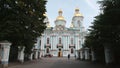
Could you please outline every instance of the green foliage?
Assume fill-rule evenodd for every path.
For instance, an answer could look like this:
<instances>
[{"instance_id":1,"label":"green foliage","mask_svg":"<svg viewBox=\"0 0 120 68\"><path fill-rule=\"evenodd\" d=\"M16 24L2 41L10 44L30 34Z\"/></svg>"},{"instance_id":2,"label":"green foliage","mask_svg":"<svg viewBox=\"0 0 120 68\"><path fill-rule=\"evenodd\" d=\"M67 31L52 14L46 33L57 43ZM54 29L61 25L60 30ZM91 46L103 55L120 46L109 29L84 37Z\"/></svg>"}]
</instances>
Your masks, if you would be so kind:
<instances>
[{"instance_id":1,"label":"green foliage","mask_svg":"<svg viewBox=\"0 0 120 68\"><path fill-rule=\"evenodd\" d=\"M39 36L41 36L41 34L44 30L46 27L44 22L43 24L43 21L45 17L43 15L46 11L45 7L46 1L47 0L0 0L0 40L7 40L11 42L12 42L13 45L11 46L25 46L26 48L26 52L29 52L33 46L36 41L36 38Z\"/></svg>"},{"instance_id":2,"label":"green foliage","mask_svg":"<svg viewBox=\"0 0 120 68\"><path fill-rule=\"evenodd\" d=\"M91 25L91 29L89 29L90 33L86 38L86 43L84 43L88 46L94 48L92 49L97 49L101 50L97 52L98 51L96 51L99 55L100 53L100 51L104 51L104 48L103 47L107 44L111 44L107 46L111 46L113 51L114 55L120 56L120 54L118 53L120 50L120 24L119 20L120 16L120 0L103 0L98 2L98 4L99 2L101 6L100 8L102 9L102 13L100 15L96 16L92 26ZM118 54L115 54L116 53Z\"/></svg>"}]
</instances>

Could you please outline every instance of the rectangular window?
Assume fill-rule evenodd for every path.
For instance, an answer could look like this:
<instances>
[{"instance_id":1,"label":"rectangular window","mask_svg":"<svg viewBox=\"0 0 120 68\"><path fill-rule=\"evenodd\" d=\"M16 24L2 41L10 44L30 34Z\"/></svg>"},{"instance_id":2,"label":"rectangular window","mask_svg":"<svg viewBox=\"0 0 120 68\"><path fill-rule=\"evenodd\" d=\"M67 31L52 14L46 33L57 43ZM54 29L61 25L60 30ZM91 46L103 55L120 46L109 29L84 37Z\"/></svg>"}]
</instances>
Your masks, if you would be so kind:
<instances>
[{"instance_id":1,"label":"rectangular window","mask_svg":"<svg viewBox=\"0 0 120 68\"><path fill-rule=\"evenodd\" d=\"M49 53L49 48L47 48L46 53Z\"/></svg>"}]
</instances>

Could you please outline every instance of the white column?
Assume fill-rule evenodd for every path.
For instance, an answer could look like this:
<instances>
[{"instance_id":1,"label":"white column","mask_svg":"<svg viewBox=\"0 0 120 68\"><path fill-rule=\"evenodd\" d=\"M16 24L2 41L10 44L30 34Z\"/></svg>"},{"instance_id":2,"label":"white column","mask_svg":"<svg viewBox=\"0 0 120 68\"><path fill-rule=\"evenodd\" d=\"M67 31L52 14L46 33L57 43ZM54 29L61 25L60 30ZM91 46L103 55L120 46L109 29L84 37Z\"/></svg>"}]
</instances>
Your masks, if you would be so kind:
<instances>
[{"instance_id":1,"label":"white column","mask_svg":"<svg viewBox=\"0 0 120 68\"><path fill-rule=\"evenodd\" d=\"M111 51L110 46L106 46L105 44L104 48L105 56L105 60L106 64L112 63L114 61L113 56Z\"/></svg>"},{"instance_id":2,"label":"white column","mask_svg":"<svg viewBox=\"0 0 120 68\"><path fill-rule=\"evenodd\" d=\"M77 50L79 49L79 44L78 46L79 41L78 40L78 36L76 36L76 40Z\"/></svg>"},{"instance_id":3,"label":"white column","mask_svg":"<svg viewBox=\"0 0 120 68\"><path fill-rule=\"evenodd\" d=\"M43 50L43 36L41 36L41 50Z\"/></svg>"},{"instance_id":4,"label":"white column","mask_svg":"<svg viewBox=\"0 0 120 68\"><path fill-rule=\"evenodd\" d=\"M59 38L56 34L55 39L55 46L54 44L56 50L57 47L58 42L59 44Z\"/></svg>"},{"instance_id":5,"label":"white column","mask_svg":"<svg viewBox=\"0 0 120 68\"><path fill-rule=\"evenodd\" d=\"M96 61L95 53L92 49L91 51L91 57L92 61Z\"/></svg>"},{"instance_id":6,"label":"white column","mask_svg":"<svg viewBox=\"0 0 120 68\"><path fill-rule=\"evenodd\" d=\"M45 36L43 36L43 50L45 50Z\"/></svg>"},{"instance_id":7,"label":"white column","mask_svg":"<svg viewBox=\"0 0 120 68\"><path fill-rule=\"evenodd\" d=\"M90 59L89 52L89 48L85 48L84 50L85 56L85 60L89 60Z\"/></svg>"},{"instance_id":8,"label":"white column","mask_svg":"<svg viewBox=\"0 0 120 68\"><path fill-rule=\"evenodd\" d=\"M41 57L41 51L39 49L38 54L38 59L42 58Z\"/></svg>"},{"instance_id":9,"label":"white column","mask_svg":"<svg viewBox=\"0 0 120 68\"><path fill-rule=\"evenodd\" d=\"M80 53L80 58L82 61L84 57L83 53L83 50L81 50Z\"/></svg>"},{"instance_id":10,"label":"white column","mask_svg":"<svg viewBox=\"0 0 120 68\"><path fill-rule=\"evenodd\" d=\"M7 41L2 41L4 42L0 42L1 48L1 54L2 52L1 60L2 66L3 68L7 68L8 66L9 59L9 55L11 43L10 43Z\"/></svg>"},{"instance_id":11,"label":"white column","mask_svg":"<svg viewBox=\"0 0 120 68\"><path fill-rule=\"evenodd\" d=\"M77 36L75 36L75 44L77 47L76 49L78 50L77 39Z\"/></svg>"},{"instance_id":12,"label":"white column","mask_svg":"<svg viewBox=\"0 0 120 68\"><path fill-rule=\"evenodd\" d=\"M74 43L76 46L76 50L78 50L77 39L76 35L74 38Z\"/></svg>"},{"instance_id":13,"label":"white column","mask_svg":"<svg viewBox=\"0 0 120 68\"><path fill-rule=\"evenodd\" d=\"M35 50L35 54L34 58L37 59L38 59L38 50Z\"/></svg>"},{"instance_id":14,"label":"white column","mask_svg":"<svg viewBox=\"0 0 120 68\"><path fill-rule=\"evenodd\" d=\"M78 44L78 37L76 35L75 39L76 38L75 42L76 40L77 50L79 49Z\"/></svg>"},{"instance_id":15,"label":"white column","mask_svg":"<svg viewBox=\"0 0 120 68\"><path fill-rule=\"evenodd\" d=\"M52 41L53 51L54 49L54 36L52 36Z\"/></svg>"},{"instance_id":16,"label":"white column","mask_svg":"<svg viewBox=\"0 0 120 68\"><path fill-rule=\"evenodd\" d=\"M66 44L67 48L66 48L68 51L68 36L66 36L66 41L67 39Z\"/></svg>"},{"instance_id":17,"label":"white column","mask_svg":"<svg viewBox=\"0 0 120 68\"><path fill-rule=\"evenodd\" d=\"M33 60L33 53L31 53L29 57L30 60Z\"/></svg>"},{"instance_id":18,"label":"white column","mask_svg":"<svg viewBox=\"0 0 120 68\"><path fill-rule=\"evenodd\" d=\"M55 36L53 36L53 49L55 49Z\"/></svg>"},{"instance_id":19,"label":"white column","mask_svg":"<svg viewBox=\"0 0 120 68\"><path fill-rule=\"evenodd\" d=\"M19 49L18 54L18 62L19 60L22 64L24 61L24 53L25 47L23 46L18 46L18 51Z\"/></svg>"},{"instance_id":20,"label":"white column","mask_svg":"<svg viewBox=\"0 0 120 68\"><path fill-rule=\"evenodd\" d=\"M67 36L65 36L65 46L66 46L65 50L67 50Z\"/></svg>"},{"instance_id":21,"label":"white column","mask_svg":"<svg viewBox=\"0 0 120 68\"><path fill-rule=\"evenodd\" d=\"M77 37L77 41L78 49L80 49L79 41L79 37Z\"/></svg>"}]
</instances>

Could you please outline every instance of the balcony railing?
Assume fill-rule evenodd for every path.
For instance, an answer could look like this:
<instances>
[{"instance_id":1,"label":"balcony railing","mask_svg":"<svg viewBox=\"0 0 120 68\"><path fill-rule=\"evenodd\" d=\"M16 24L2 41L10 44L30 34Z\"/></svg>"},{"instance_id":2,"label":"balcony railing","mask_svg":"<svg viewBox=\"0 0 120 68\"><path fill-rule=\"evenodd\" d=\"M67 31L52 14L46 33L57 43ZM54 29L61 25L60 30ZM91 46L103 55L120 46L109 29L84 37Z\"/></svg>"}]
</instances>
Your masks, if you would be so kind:
<instances>
[{"instance_id":1,"label":"balcony railing","mask_svg":"<svg viewBox=\"0 0 120 68\"><path fill-rule=\"evenodd\" d=\"M57 44L57 48L60 47L64 48L63 47L63 44Z\"/></svg>"},{"instance_id":2,"label":"balcony railing","mask_svg":"<svg viewBox=\"0 0 120 68\"><path fill-rule=\"evenodd\" d=\"M74 47L75 49L75 44L69 44L69 48Z\"/></svg>"},{"instance_id":3,"label":"balcony railing","mask_svg":"<svg viewBox=\"0 0 120 68\"><path fill-rule=\"evenodd\" d=\"M47 47L51 48L51 44L45 44L45 49Z\"/></svg>"}]
</instances>

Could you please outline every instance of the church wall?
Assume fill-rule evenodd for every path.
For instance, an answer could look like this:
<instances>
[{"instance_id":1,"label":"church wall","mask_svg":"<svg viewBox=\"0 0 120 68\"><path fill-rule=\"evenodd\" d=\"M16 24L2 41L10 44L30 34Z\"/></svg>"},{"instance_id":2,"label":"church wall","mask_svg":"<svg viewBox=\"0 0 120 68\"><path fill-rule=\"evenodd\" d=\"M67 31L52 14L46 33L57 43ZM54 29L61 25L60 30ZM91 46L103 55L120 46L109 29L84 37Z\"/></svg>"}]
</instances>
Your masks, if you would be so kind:
<instances>
[{"instance_id":1,"label":"church wall","mask_svg":"<svg viewBox=\"0 0 120 68\"><path fill-rule=\"evenodd\" d=\"M43 36L41 36L41 54L45 54L44 55L46 54L46 50L45 46L47 43L46 44L48 36L49 38L49 42L51 46L50 50L50 54L52 54L54 56L58 56L58 52L60 52L58 46L57 48L57 44L59 44L59 38L61 38L61 43L63 44L63 48L61 48L62 54L64 56L68 56L66 55L70 54L72 55L71 56L74 56L76 54L77 57L77 51L81 48L82 48L83 41L82 36L83 38L82 34L84 27L82 25L83 20L83 16L79 13L79 9L76 9L75 12L75 16L73 16L72 21L72 27L69 28L65 27L66 22L63 16L62 17L62 13L61 9L58 13L60 15L56 18L55 23L55 27L50 27L46 29ZM71 46L72 47L69 47L71 43L71 38L73 38L73 45L75 45L75 48ZM71 48L73 48L73 52L72 54L71 53ZM46 22L49 22L47 18ZM48 23L47 23L48 25L50 24ZM38 43L37 43L38 45L40 44ZM80 38L79 36L80 34Z\"/></svg>"},{"instance_id":2,"label":"church wall","mask_svg":"<svg viewBox=\"0 0 120 68\"><path fill-rule=\"evenodd\" d=\"M55 50L57 50L58 38L57 34L55 37L54 43L56 44L54 44Z\"/></svg>"}]
</instances>

